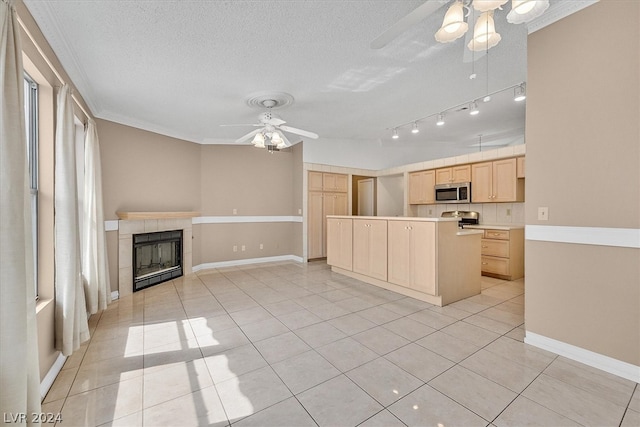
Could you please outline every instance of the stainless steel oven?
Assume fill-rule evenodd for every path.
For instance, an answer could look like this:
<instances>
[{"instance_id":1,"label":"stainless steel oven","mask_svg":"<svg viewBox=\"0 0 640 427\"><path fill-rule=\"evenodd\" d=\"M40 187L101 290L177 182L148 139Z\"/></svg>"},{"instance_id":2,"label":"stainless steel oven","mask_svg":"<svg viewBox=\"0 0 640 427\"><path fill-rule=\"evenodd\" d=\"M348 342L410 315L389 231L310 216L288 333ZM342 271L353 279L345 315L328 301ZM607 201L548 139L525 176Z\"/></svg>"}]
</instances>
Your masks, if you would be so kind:
<instances>
[{"instance_id":1,"label":"stainless steel oven","mask_svg":"<svg viewBox=\"0 0 640 427\"><path fill-rule=\"evenodd\" d=\"M471 182L464 182L466 183L442 184L435 185L435 199L436 203L471 203Z\"/></svg>"}]
</instances>

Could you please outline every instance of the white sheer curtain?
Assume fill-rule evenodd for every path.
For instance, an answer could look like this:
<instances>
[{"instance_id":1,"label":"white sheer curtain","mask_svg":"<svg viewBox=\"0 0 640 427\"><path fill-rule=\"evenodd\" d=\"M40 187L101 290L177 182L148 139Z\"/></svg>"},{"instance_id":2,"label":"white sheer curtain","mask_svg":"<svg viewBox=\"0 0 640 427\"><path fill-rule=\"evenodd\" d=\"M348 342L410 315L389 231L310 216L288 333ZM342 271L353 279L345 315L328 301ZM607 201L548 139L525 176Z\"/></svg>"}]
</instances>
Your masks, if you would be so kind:
<instances>
[{"instance_id":1,"label":"white sheer curtain","mask_svg":"<svg viewBox=\"0 0 640 427\"><path fill-rule=\"evenodd\" d=\"M110 283L104 225L100 152L98 136L94 120L89 119L85 133L84 182L84 190L83 247L82 266L87 304L87 309L90 314L94 314L99 310L104 310L111 301Z\"/></svg>"},{"instance_id":2,"label":"white sheer curtain","mask_svg":"<svg viewBox=\"0 0 640 427\"><path fill-rule=\"evenodd\" d=\"M55 292L56 301L55 308L55 338L56 348L66 356L70 355L85 341L89 339L89 334L81 265L80 230L79 230L76 170L75 131L72 99L69 86L64 84L58 93L55 144Z\"/></svg>"},{"instance_id":3,"label":"white sheer curtain","mask_svg":"<svg viewBox=\"0 0 640 427\"><path fill-rule=\"evenodd\" d=\"M32 247L31 232L31 212L26 150L23 83L24 77L19 29L14 7L14 0L0 0L0 78L1 82L0 109L0 234L2 243L0 251L0 412L6 417L10 414L28 414L40 412L39 374ZM31 417L27 416L19 425L30 425Z\"/></svg>"}]
</instances>

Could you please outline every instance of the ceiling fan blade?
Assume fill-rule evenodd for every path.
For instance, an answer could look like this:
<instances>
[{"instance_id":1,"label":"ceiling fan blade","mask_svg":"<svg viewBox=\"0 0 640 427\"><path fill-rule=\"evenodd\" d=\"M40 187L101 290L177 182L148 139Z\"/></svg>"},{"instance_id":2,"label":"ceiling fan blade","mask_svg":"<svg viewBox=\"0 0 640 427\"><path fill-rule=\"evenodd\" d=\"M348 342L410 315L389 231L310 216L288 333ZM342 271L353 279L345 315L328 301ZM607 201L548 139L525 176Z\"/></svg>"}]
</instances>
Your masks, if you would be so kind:
<instances>
[{"instance_id":1,"label":"ceiling fan blade","mask_svg":"<svg viewBox=\"0 0 640 427\"><path fill-rule=\"evenodd\" d=\"M260 127L264 125L262 124L221 124L220 127L234 127L245 126L249 126Z\"/></svg>"},{"instance_id":2,"label":"ceiling fan blade","mask_svg":"<svg viewBox=\"0 0 640 427\"><path fill-rule=\"evenodd\" d=\"M256 129L243 136L235 141L236 143L240 143L244 142L248 140L254 136L258 133L262 131L262 129Z\"/></svg>"},{"instance_id":3,"label":"ceiling fan blade","mask_svg":"<svg viewBox=\"0 0 640 427\"><path fill-rule=\"evenodd\" d=\"M284 131L299 135L308 137L313 139L317 139L319 136L315 133L299 129L287 126L280 126L279 128Z\"/></svg>"},{"instance_id":4,"label":"ceiling fan blade","mask_svg":"<svg viewBox=\"0 0 640 427\"><path fill-rule=\"evenodd\" d=\"M371 42L370 47L373 49L378 49L382 48L388 44L410 28L423 20L440 8L444 4L449 0L427 0L426 2L399 20L387 30Z\"/></svg>"}]
</instances>

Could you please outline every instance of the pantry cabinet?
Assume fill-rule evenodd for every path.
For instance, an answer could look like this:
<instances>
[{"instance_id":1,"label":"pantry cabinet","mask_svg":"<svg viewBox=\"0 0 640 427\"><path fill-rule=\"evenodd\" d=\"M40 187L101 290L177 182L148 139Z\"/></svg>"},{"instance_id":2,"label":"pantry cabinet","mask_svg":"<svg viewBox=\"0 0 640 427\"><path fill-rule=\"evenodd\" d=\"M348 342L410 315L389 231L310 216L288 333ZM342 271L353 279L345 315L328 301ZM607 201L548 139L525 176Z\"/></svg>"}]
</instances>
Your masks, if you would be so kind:
<instances>
[{"instance_id":1,"label":"pantry cabinet","mask_svg":"<svg viewBox=\"0 0 640 427\"><path fill-rule=\"evenodd\" d=\"M327 238L327 230L326 215L347 215L348 211L348 175L340 174L309 171L308 178L308 209L307 213L308 229L307 237L308 241L307 259L312 259L327 257L327 250L326 246Z\"/></svg>"},{"instance_id":2,"label":"pantry cabinet","mask_svg":"<svg viewBox=\"0 0 640 427\"><path fill-rule=\"evenodd\" d=\"M387 280L387 220L357 219L353 219L353 271L371 277L385 281Z\"/></svg>"},{"instance_id":3,"label":"pantry cabinet","mask_svg":"<svg viewBox=\"0 0 640 427\"><path fill-rule=\"evenodd\" d=\"M511 158L489 162L477 163L471 165L472 198L472 203L501 202L517 202L524 201L524 181L517 178L517 164L515 158Z\"/></svg>"},{"instance_id":4,"label":"pantry cabinet","mask_svg":"<svg viewBox=\"0 0 640 427\"><path fill-rule=\"evenodd\" d=\"M431 222L403 221L388 221L388 282L435 296L436 270L436 248L434 244L436 240L435 223Z\"/></svg>"},{"instance_id":5,"label":"pantry cabinet","mask_svg":"<svg viewBox=\"0 0 640 427\"><path fill-rule=\"evenodd\" d=\"M435 184L435 171L432 170L425 171L413 172L408 175L408 194L409 204L426 204L435 203L435 192L434 188Z\"/></svg>"},{"instance_id":6,"label":"pantry cabinet","mask_svg":"<svg viewBox=\"0 0 640 427\"><path fill-rule=\"evenodd\" d=\"M328 218L327 221L327 236L328 252L327 264L351 271L352 269L352 247L353 240L352 233L353 221L349 219Z\"/></svg>"},{"instance_id":7,"label":"pantry cabinet","mask_svg":"<svg viewBox=\"0 0 640 427\"><path fill-rule=\"evenodd\" d=\"M462 183L471 181L471 165L462 165L460 166L455 166L446 168L436 169L436 184Z\"/></svg>"}]
</instances>

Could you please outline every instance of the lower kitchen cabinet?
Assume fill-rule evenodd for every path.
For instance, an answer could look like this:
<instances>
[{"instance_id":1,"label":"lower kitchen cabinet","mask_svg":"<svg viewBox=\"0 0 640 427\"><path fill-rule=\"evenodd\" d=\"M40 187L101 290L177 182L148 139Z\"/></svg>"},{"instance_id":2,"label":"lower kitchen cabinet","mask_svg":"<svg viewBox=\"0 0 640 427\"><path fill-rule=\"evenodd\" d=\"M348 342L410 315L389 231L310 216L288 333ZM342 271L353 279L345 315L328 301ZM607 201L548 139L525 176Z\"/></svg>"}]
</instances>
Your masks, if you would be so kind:
<instances>
[{"instance_id":1,"label":"lower kitchen cabinet","mask_svg":"<svg viewBox=\"0 0 640 427\"><path fill-rule=\"evenodd\" d=\"M353 220L349 219L344 219L328 218L326 222L327 224L327 264L332 265L347 270L352 270L353 230L352 232Z\"/></svg>"},{"instance_id":2,"label":"lower kitchen cabinet","mask_svg":"<svg viewBox=\"0 0 640 427\"><path fill-rule=\"evenodd\" d=\"M387 281L387 220L353 219L353 271L362 274L381 280Z\"/></svg>"},{"instance_id":3,"label":"lower kitchen cabinet","mask_svg":"<svg viewBox=\"0 0 640 427\"><path fill-rule=\"evenodd\" d=\"M481 269L483 275L510 280L518 279L524 276L524 229L501 230L495 229L485 229L483 238L481 241Z\"/></svg>"},{"instance_id":4,"label":"lower kitchen cabinet","mask_svg":"<svg viewBox=\"0 0 640 427\"><path fill-rule=\"evenodd\" d=\"M431 222L397 221L388 221L388 282L433 295L436 293L436 238L435 223Z\"/></svg>"}]
</instances>

